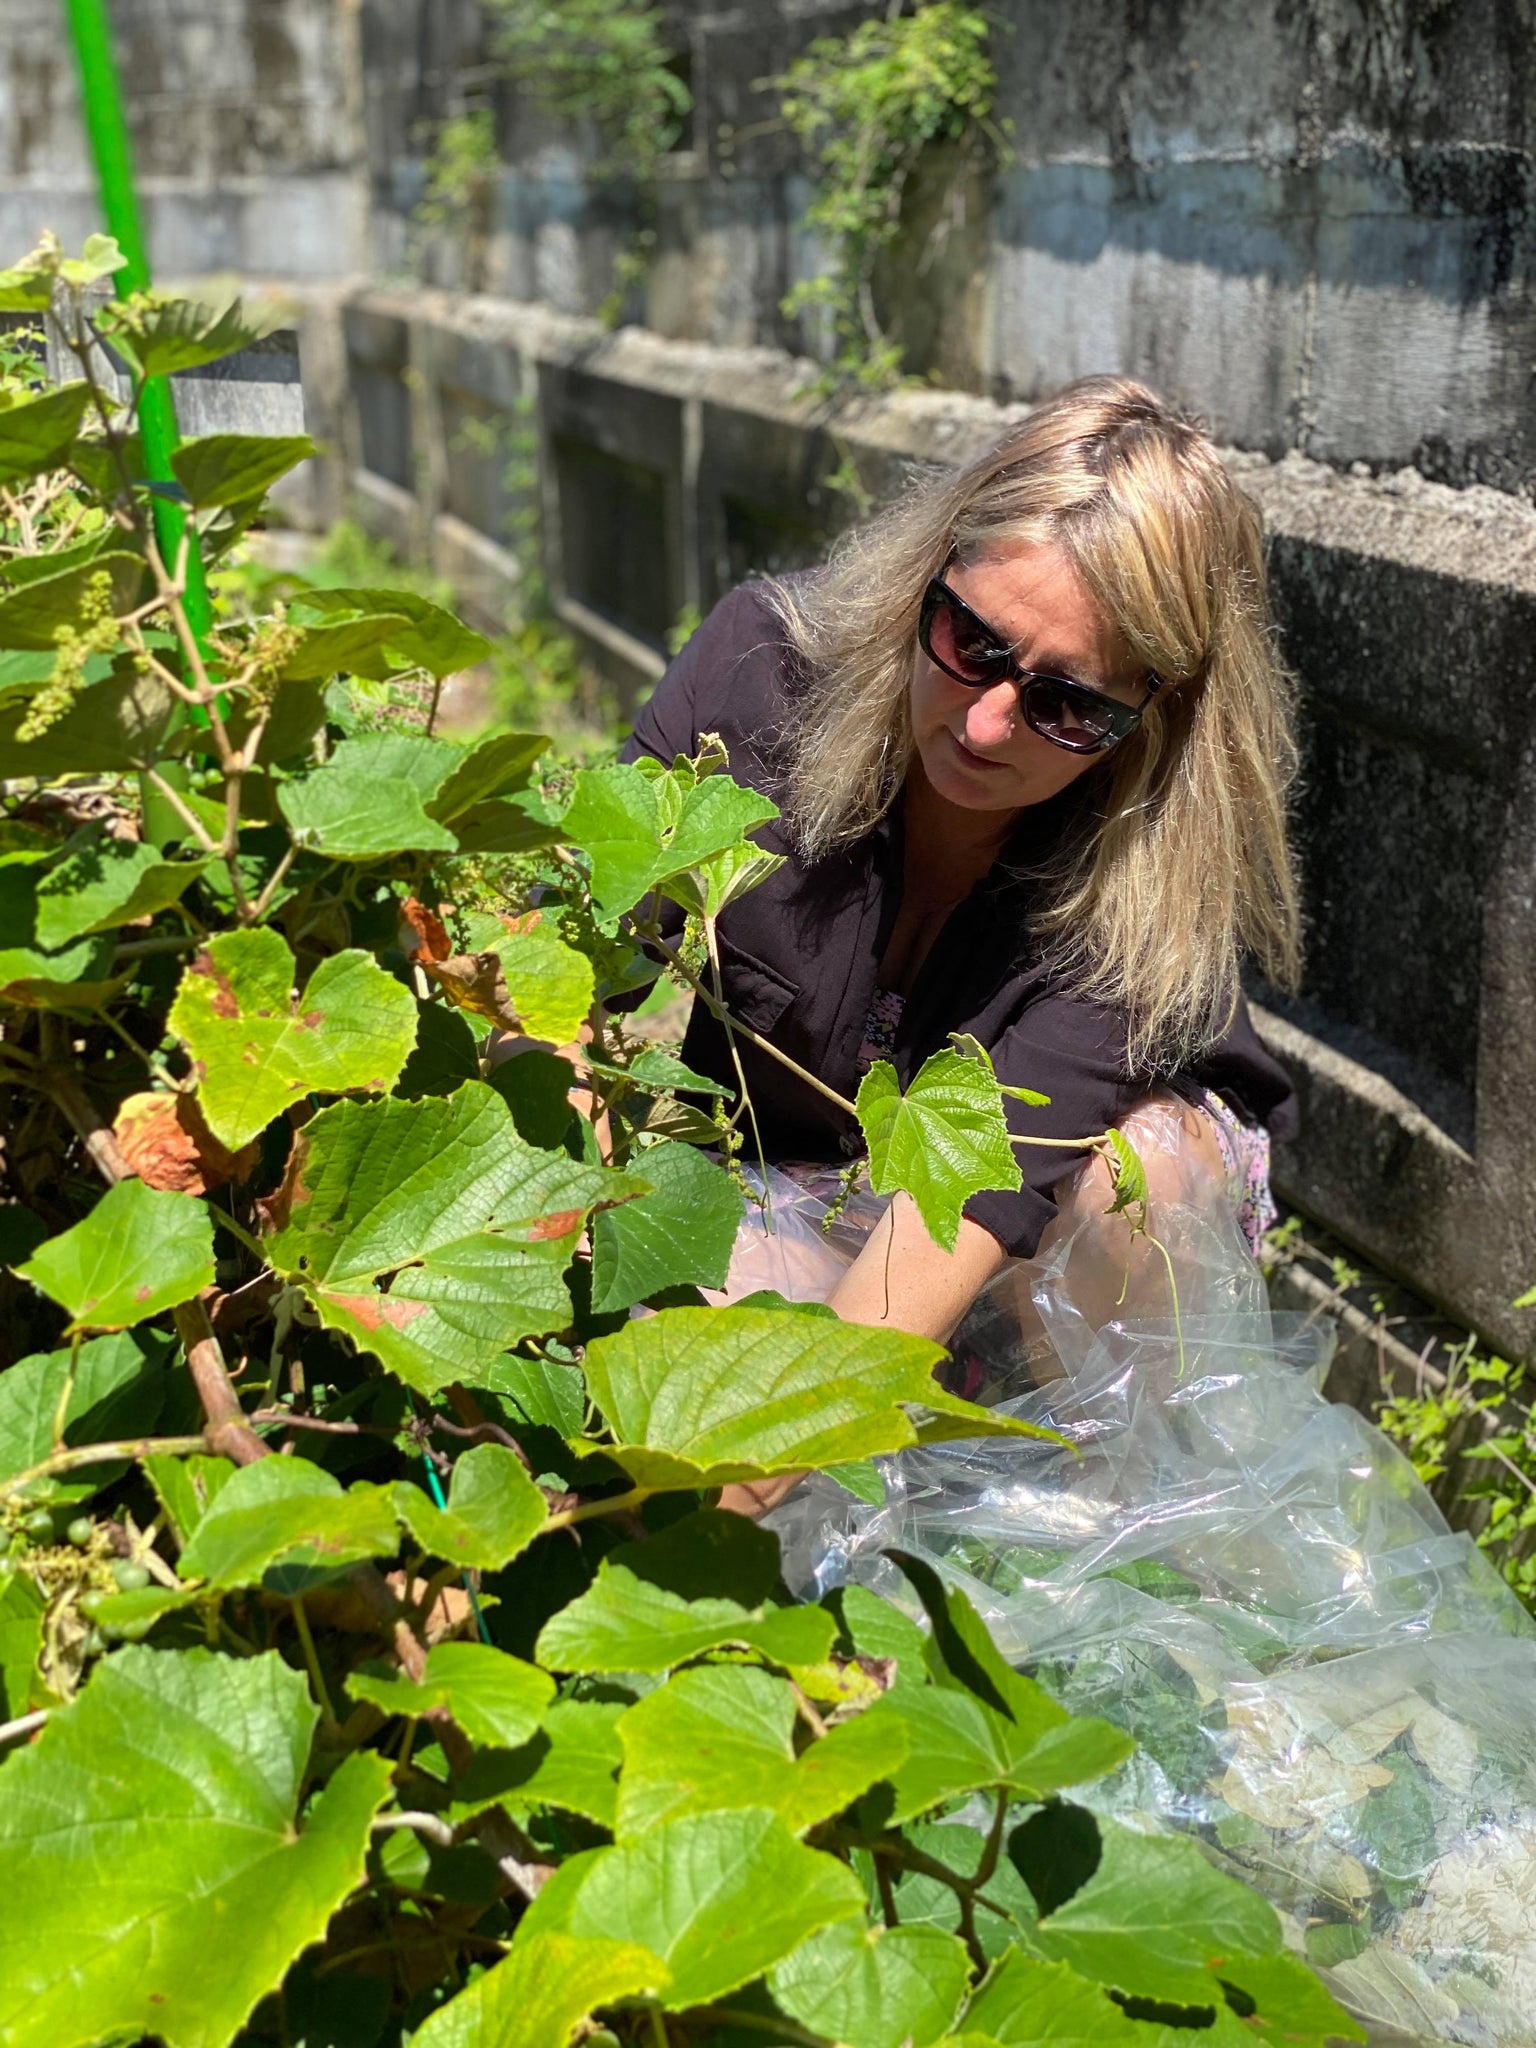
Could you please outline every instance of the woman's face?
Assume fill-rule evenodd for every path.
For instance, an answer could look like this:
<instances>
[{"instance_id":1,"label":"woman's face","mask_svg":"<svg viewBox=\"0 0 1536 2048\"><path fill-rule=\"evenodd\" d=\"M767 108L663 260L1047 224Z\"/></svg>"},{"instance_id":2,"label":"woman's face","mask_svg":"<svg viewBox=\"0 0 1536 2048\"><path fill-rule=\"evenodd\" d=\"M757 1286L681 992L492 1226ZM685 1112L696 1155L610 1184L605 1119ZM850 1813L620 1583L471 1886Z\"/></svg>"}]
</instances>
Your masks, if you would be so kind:
<instances>
[{"instance_id":1,"label":"woman's face","mask_svg":"<svg viewBox=\"0 0 1536 2048\"><path fill-rule=\"evenodd\" d=\"M915 744L925 777L936 793L956 806L973 811L1013 811L1049 800L1104 758L1103 754L1076 754L1037 735L1024 721L1017 686L1007 680L986 688L971 688L951 678L917 647L915 651L911 703ZM1145 700L1144 669L1112 625L1103 617L1064 551L1053 542L1041 542L1001 548L969 566L951 562L945 582L1008 643L1022 668L1070 678L1137 706Z\"/></svg>"}]
</instances>

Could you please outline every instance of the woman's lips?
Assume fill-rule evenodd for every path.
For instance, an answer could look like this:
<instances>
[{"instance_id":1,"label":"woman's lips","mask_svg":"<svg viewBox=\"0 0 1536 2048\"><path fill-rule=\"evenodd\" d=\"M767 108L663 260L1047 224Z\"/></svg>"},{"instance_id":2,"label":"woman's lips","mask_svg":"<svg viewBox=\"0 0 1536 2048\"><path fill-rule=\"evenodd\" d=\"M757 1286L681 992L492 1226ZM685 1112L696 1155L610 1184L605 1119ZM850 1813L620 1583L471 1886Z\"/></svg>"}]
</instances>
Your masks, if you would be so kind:
<instances>
[{"instance_id":1,"label":"woman's lips","mask_svg":"<svg viewBox=\"0 0 1536 2048\"><path fill-rule=\"evenodd\" d=\"M953 734L949 732L948 736L959 758L965 765L984 771L999 771L1006 768L1006 763L985 757L975 752Z\"/></svg>"}]
</instances>

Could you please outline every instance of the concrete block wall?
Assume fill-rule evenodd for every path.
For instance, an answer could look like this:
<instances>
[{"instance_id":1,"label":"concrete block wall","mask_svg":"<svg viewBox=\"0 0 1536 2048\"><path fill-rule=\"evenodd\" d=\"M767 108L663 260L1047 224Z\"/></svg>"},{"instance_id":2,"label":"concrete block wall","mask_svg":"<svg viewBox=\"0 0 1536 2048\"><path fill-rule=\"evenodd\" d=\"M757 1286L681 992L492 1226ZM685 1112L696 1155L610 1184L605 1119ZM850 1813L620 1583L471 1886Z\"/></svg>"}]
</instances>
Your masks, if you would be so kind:
<instances>
[{"instance_id":1,"label":"concrete block wall","mask_svg":"<svg viewBox=\"0 0 1536 2048\"><path fill-rule=\"evenodd\" d=\"M363 152L359 0L114 0L111 16L152 264L163 277L226 271L319 279L368 268L368 191ZM100 226L94 174L86 151L75 69L59 0L5 0L0 12L0 267L31 248L46 227L74 246Z\"/></svg>"},{"instance_id":2,"label":"concrete block wall","mask_svg":"<svg viewBox=\"0 0 1536 2048\"><path fill-rule=\"evenodd\" d=\"M1409 471L1382 478L1344 475L1303 457L1232 451L1228 460L1264 510L1285 654L1301 679L1307 763L1296 817L1306 876L1310 945L1306 999L1284 1006L1257 989L1263 1031L1297 1079L1305 1110L1304 1134L1276 1162L1282 1193L1415 1289L1509 1350L1536 1349L1536 1317L1508 1305L1536 1276L1536 638L1536 510L1491 488L1452 490ZM364 289L332 301L326 317L344 338L329 360L349 365L341 387L312 394L312 415L344 407L349 490L384 533L426 549L492 623L520 578L501 468L466 459L463 420L536 425L546 573L558 608L612 674L634 691L662 672L667 626L690 605L704 610L744 575L809 563L866 506L898 489L916 465L957 463L989 443L1021 409L958 392L912 389L834 409L806 395L809 366L774 350L676 342L502 299Z\"/></svg>"}]
</instances>

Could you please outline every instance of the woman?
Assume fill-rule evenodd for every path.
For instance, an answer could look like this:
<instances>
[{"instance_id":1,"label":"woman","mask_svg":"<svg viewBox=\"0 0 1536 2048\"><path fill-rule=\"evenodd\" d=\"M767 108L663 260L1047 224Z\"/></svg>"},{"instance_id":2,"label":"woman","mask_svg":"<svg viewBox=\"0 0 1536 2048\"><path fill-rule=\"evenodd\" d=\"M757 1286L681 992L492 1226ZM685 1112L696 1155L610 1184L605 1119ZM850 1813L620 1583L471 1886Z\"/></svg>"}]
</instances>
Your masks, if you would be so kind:
<instances>
[{"instance_id":1,"label":"woman","mask_svg":"<svg viewBox=\"0 0 1536 2048\"><path fill-rule=\"evenodd\" d=\"M1282 987L1296 975L1299 922L1283 805L1294 765L1288 682L1272 643L1257 514L1201 432L1133 381L1099 377L1068 388L956 477L925 482L808 577L747 584L720 602L640 714L625 758L696 753L703 733L722 735L732 776L773 796L783 817L760 836L786 863L720 921L726 1006L846 1098L874 1057L891 1058L904 1083L951 1032L970 1032L990 1051L1000 1080L1049 1094L1050 1107L1007 1106L1020 1138L1088 1138L1172 1089L1185 1145L1262 1181L1264 1131L1291 1129L1290 1087L1256 1040L1238 986L1245 951ZM1020 1144L1022 1191L974 1196L951 1254L932 1243L909 1199L901 1196L830 1298L841 1315L945 1339L975 1296L1011 1259L1032 1255L1079 1152ZM767 1159L845 1161L860 1148L852 1120L768 1056L737 1041ZM734 1086L730 1049L719 1021L697 1003L682 1052L689 1065Z\"/></svg>"}]
</instances>

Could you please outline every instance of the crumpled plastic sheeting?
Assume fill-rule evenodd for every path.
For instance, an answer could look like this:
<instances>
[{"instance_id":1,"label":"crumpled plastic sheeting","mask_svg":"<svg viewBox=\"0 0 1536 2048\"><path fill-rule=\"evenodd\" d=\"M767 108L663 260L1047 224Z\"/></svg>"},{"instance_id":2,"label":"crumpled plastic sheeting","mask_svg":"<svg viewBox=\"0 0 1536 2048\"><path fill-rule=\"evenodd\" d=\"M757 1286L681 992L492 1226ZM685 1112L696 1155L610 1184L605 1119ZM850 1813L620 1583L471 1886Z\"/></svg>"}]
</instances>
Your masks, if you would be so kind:
<instances>
[{"instance_id":1,"label":"crumpled plastic sheeting","mask_svg":"<svg viewBox=\"0 0 1536 2048\"><path fill-rule=\"evenodd\" d=\"M855 1580L918 1612L888 1549L925 1555L977 1605L1003 1651L1075 1709L1104 1715L1138 1736L1139 1753L1082 1801L1131 1821L1188 1831L1275 1903L1292 1943L1365 2021L1416 2038L1499 2048L1536 2045L1536 1626L1468 1536L1452 1532L1401 1454L1355 1411L1322 1398L1328 1352L1320 1327L1269 1313L1262 1280L1238 1232L1229 1190L1189 1158L1172 1115L1141 1111L1130 1132L1153 1176L1150 1229L1168 1249L1179 1315L1162 1255L1105 1214L1088 1168L1034 1261L1011 1267L972 1310L952 1341L956 1376L992 1404L1056 1430L1071 1446L989 1439L916 1449L879 1461L888 1498L870 1508L822 1474L773 1512L789 1584L809 1594ZM861 1196L821 1234L837 1176L794 1183L771 1173L772 1229L754 1215L745 1223L727 1294L773 1286L792 1298L824 1298L884 1205Z\"/></svg>"}]
</instances>

